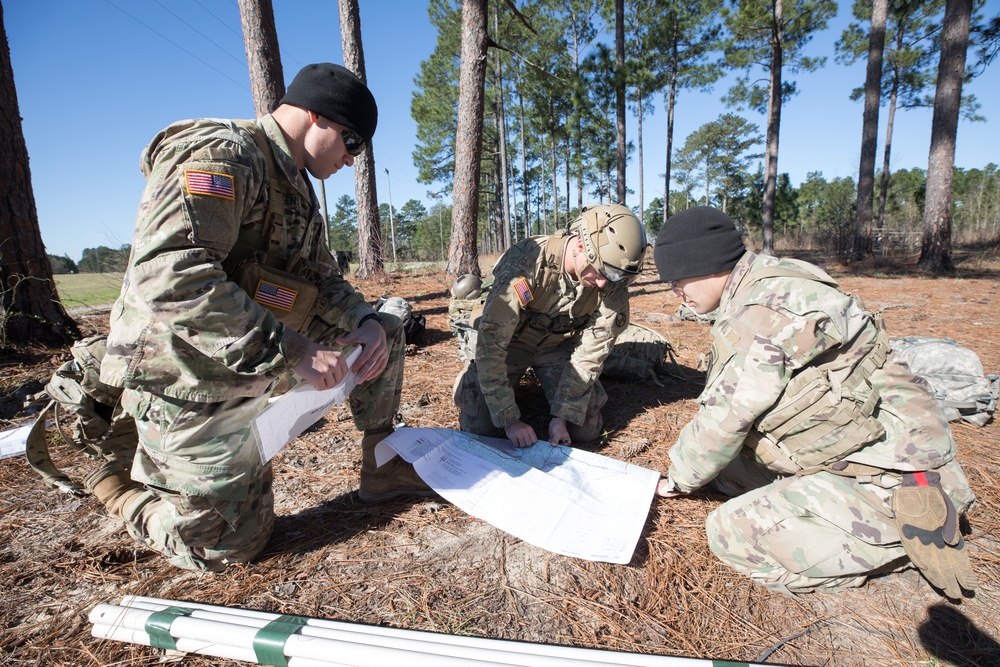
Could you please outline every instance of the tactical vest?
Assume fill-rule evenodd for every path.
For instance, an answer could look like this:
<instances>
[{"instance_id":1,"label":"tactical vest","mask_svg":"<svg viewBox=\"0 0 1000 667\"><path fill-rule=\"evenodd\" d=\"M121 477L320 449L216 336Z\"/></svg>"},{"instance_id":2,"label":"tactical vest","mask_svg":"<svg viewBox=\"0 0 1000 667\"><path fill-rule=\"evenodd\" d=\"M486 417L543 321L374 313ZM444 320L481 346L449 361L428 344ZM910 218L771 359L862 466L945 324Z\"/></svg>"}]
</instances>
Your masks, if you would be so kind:
<instances>
[{"instance_id":1,"label":"tactical vest","mask_svg":"<svg viewBox=\"0 0 1000 667\"><path fill-rule=\"evenodd\" d=\"M587 314L582 317L574 317L569 313L560 313L554 318L547 313L559 284L559 278L565 271L564 256L567 240L571 235L568 230L561 230L549 236L542 250L545 259L536 283L533 299L524 308L527 317L520 323L514 334L514 338L523 344L529 345L548 336L559 336L570 338L587 326L590 321L590 315L597 309L601 296L600 291L595 288L585 293L584 300L574 304L573 309Z\"/></svg>"},{"instance_id":2,"label":"tactical vest","mask_svg":"<svg viewBox=\"0 0 1000 667\"><path fill-rule=\"evenodd\" d=\"M299 251L287 257L282 238L285 215L284 204L286 196L299 197L299 192L285 176L276 160L269 140L263 129L253 121L234 121L249 133L267 161L268 204L263 227L251 225L241 227L236 243L223 263L225 272L258 303L272 312L277 320L300 332L309 323L315 311L319 295L319 277L306 269L307 264Z\"/></svg>"},{"instance_id":3,"label":"tactical vest","mask_svg":"<svg viewBox=\"0 0 1000 667\"><path fill-rule=\"evenodd\" d=\"M830 362L819 362L804 368L793 375L775 404L756 419L744 443L766 467L782 474L805 474L823 469L884 436L886 430L873 415L880 402L879 394L869 381L872 373L883 366L891 348L880 312L872 315L877 331L876 340L871 350L844 376L846 369L835 369ZM714 332L710 366L706 386L711 386L742 342L756 336L758 332L728 317L718 321ZM786 277L819 282L837 288L837 284L830 276L809 270L809 266L801 263L800 268L766 267L748 274L731 299L735 302L756 283L769 278Z\"/></svg>"}]
</instances>

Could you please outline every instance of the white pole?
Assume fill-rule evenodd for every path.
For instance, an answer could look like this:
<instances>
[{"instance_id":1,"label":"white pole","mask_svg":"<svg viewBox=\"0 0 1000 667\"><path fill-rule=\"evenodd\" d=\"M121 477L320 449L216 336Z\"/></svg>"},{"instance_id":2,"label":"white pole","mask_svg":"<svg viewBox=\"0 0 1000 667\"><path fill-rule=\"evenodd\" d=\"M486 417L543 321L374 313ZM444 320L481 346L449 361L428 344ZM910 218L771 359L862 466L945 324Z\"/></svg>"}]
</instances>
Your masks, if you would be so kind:
<instances>
[{"instance_id":1,"label":"white pole","mask_svg":"<svg viewBox=\"0 0 1000 667\"><path fill-rule=\"evenodd\" d=\"M277 639L289 667L380 667L387 664L403 664L414 667L515 665L525 667L609 667L640 667L712 665L710 660L637 654L441 634L292 616L296 622L283 639L279 630ZM253 643L263 627L283 616L276 614L250 610L126 595L119 606L99 605L90 613L93 636L154 646L147 624L152 613L184 607L191 610L190 615L176 615L161 632L168 632L178 650L259 663ZM268 643L273 648L275 639Z\"/></svg>"},{"instance_id":2,"label":"white pole","mask_svg":"<svg viewBox=\"0 0 1000 667\"><path fill-rule=\"evenodd\" d=\"M491 665L496 664L519 666L559 667L566 664L565 659L556 656L540 655L505 650L507 642L488 648L482 645L460 645L455 642L433 640L443 638L451 639L451 635L438 635L423 632L432 639L420 635L414 636L413 631L400 631L396 634L357 632L358 627L367 630L368 626L349 625L351 629L323 627L309 623L315 619L310 619L298 632L304 637L363 644L409 651L419 654L431 653L430 665L450 664L450 660L457 659L459 664ZM149 616L134 616L124 613L128 610L151 613L165 609L164 605L136 602L128 608L100 604L91 614L92 622L103 627L117 622L130 629L143 630L144 626L134 620L140 617L143 624ZM185 619L209 622L217 622L250 627L256 631L268 624L269 620L208 610L196 610ZM577 660L572 663L575 667L602 667L609 664L605 661ZM176 629L179 635L188 638L196 637L186 624L179 624ZM418 664L410 656L407 665ZM234 642L218 639L228 645ZM220 630L209 628L208 633ZM171 634L176 630L172 624ZM207 635L217 637L223 635Z\"/></svg>"}]
</instances>

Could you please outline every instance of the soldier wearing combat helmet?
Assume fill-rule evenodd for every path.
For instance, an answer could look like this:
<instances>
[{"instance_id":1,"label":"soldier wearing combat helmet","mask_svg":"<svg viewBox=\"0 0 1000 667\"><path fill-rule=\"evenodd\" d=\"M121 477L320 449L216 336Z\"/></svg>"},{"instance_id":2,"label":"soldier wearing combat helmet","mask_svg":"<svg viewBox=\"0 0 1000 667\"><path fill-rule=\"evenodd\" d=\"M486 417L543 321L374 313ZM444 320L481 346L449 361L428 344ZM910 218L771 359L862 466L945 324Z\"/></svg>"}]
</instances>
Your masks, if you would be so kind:
<instances>
[{"instance_id":1,"label":"soldier wearing combat helmet","mask_svg":"<svg viewBox=\"0 0 1000 667\"><path fill-rule=\"evenodd\" d=\"M156 135L142 155L141 167L147 180L136 222L132 251L121 294L112 311L107 353L101 365L101 381L123 389L121 407L135 419L139 436L138 450L102 466L87 479L87 487L134 536L181 568L216 570L254 558L265 546L273 525L272 467L261 456L251 424L277 388L309 383L320 389L334 387L353 369L362 380L349 397L355 424L363 434L360 499L374 502L404 494L432 494L410 467L398 459L376 469L373 447L391 432L400 397L405 343L398 318L377 314L345 279L326 241L320 207L306 172L321 180L352 164L373 139L377 121L376 101L363 81L342 66L323 63L305 66L296 76L276 110L256 121L205 119L176 122ZM364 347L352 369L346 363L345 346Z\"/></svg>"},{"instance_id":2,"label":"soldier wearing combat helmet","mask_svg":"<svg viewBox=\"0 0 1000 667\"><path fill-rule=\"evenodd\" d=\"M601 409L607 398L598 378L617 336L627 327L629 320L628 284L641 270L647 243L641 224L630 210L620 205L602 205L585 209L569 228L551 236L531 237L512 246L494 266L492 284L480 314L475 312L471 324L478 331L475 349L455 383L455 398L462 430L486 436L505 436L521 448L539 441L534 428L522 421L514 391L526 369L532 368L548 400L551 414L547 433L550 443L591 447L599 445L603 428ZM458 285L464 294L468 285Z\"/></svg>"},{"instance_id":3,"label":"soldier wearing combat helmet","mask_svg":"<svg viewBox=\"0 0 1000 667\"><path fill-rule=\"evenodd\" d=\"M697 415L685 426L670 451L671 467L657 489L660 496L675 497L708 485L733 498L708 515L708 545L721 560L765 586L784 592L800 593L861 585L869 575L912 564L949 597L960 598L977 586L957 520L975 501L964 473L955 458L955 442L933 396L893 354L880 314L869 313L858 298L844 292L828 274L806 262L760 255L747 251L732 221L722 211L700 206L668 218L655 241L654 257L659 275L699 315L716 310L710 368Z\"/></svg>"}]
</instances>

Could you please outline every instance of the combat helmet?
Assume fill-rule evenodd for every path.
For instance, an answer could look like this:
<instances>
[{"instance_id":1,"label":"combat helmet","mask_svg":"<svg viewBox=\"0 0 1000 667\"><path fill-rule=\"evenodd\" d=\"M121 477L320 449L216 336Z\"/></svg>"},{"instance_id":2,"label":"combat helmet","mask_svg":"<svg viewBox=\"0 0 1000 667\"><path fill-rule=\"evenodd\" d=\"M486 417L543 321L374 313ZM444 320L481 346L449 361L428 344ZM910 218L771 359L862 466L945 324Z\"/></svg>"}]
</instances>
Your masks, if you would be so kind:
<instances>
[{"instance_id":1,"label":"combat helmet","mask_svg":"<svg viewBox=\"0 0 1000 667\"><path fill-rule=\"evenodd\" d=\"M616 282L638 275L642 268L646 248L648 244L643 227L631 210L621 204L611 204L584 208L580 216L571 226L571 231L581 237L588 262L609 281Z\"/></svg>"},{"instance_id":2,"label":"combat helmet","mask_svg":"<svg viewBox=\"0 0 1000 667\"><path fill-rule=\"evenodd\" d=\"M482 280L477 276L473 274L464 274L457 279L453 284L450 291L453 298L458 299L474 299L479 297L482 293Z\"/></svg>"}]
</instances>

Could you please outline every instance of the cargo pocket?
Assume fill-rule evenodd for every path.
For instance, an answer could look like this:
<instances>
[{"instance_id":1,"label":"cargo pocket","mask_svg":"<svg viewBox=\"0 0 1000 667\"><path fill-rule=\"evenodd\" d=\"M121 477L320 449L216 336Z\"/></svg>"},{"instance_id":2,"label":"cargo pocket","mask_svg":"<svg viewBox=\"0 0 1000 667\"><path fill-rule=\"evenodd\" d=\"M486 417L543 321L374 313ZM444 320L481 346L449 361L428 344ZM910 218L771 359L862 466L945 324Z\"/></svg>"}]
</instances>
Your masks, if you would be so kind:
<instances>
[{"instance_id":1,"label":"cargo pocket","mask_svg":"<svg viewBox=\"0 0 1000 667\"><path fill-rule=\"evenodd\" d=\"M148 485L192 496L229 501L241 501L246 499L249 486L261 467L248 419L225 419L234 412L233 408L241 402L255 402L262 399L242 399L220 403L199 403L152 395L140 425L140 449L133 468L133 478ZM247 409L246 414L257 414Z\"/></svg>"}]
</instances>

